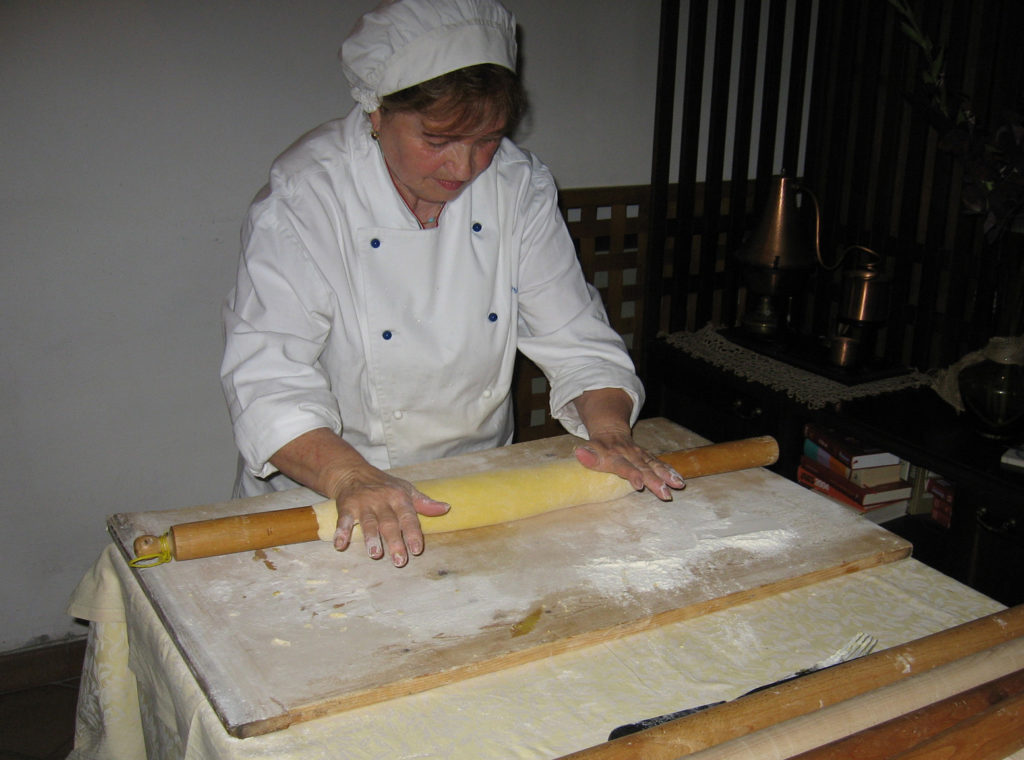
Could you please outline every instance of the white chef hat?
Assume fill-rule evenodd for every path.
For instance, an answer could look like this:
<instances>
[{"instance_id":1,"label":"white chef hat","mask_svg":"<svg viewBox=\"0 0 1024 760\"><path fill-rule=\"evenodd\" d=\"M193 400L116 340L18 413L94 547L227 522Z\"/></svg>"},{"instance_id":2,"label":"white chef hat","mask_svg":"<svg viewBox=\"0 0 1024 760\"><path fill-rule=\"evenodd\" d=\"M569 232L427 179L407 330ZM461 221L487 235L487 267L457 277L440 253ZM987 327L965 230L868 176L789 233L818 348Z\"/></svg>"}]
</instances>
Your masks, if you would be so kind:
<instances>
[{"instance_id":1,"label":"white chef hat","mask_svg":"<svg viewBox=\"0 0 1024 760\"><path fill-rule=\"evenodd\" d=\"M376 9L362 16L344 42L340 52L344 73L350 84L352 97L369 113L380 107L382 97L453 71L470 66L489 63L516 71L515 17L496 0L385 0Z\"/></svg>"}]
</instances>

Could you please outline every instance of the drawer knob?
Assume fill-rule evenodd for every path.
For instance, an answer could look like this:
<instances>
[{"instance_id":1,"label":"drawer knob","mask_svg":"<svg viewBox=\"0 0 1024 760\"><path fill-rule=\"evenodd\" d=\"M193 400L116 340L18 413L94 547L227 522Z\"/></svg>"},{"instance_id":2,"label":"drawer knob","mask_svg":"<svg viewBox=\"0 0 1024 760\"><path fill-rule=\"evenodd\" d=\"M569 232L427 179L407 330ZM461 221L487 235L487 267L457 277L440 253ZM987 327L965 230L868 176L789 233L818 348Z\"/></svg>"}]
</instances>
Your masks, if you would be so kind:
<instances>
[{"instance_id":1,"label":"drawer knob","mask_svg":"<svg viewBox=\"0 0 1024 760\"><path fill-rule=\"evenodd\" d=\"M759 418L763 413L761 407L741 398L737 398L732 403L732 409L735 415L741 419L748 420Z\"/></svg>"}]
</instances>

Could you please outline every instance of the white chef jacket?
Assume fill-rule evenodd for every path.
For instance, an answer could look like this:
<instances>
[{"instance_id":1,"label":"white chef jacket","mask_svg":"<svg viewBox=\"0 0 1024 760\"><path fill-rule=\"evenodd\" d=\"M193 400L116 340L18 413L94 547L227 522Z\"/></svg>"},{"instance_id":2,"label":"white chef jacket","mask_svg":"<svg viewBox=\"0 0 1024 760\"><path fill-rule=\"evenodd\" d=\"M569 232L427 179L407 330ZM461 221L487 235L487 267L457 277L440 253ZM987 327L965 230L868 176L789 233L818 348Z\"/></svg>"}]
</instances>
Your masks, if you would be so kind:
<instances>
[{"instance_id":1,"label":"white chef jacket","mask_svg":"<svg viewBox=\"0 0 1024 760\"><path fill-rule=\"evenodd\" d=\"M242 461L237 495L253 495L293 485L267 461L279 448L308 430L331 427L375 466L383 469L510 443L513 431L511 385L516 348L540 365L551 385L551 411L572 434L587 435L571 401L587 389L620 387L634 399L633 423L643 402L643 390L620 336L610 327L597 291L584 281L572 243L557 206L555 185L548 168L507 139L503 140L489 168L443 209L438 227L423 230L394 187L365 113L358 106L345 118L327 123L300 139L273 163L269 182L251 206L242 234L242 253L236 284L223 308L226 344L221 376Z\"/></svg>"}]
</instances>

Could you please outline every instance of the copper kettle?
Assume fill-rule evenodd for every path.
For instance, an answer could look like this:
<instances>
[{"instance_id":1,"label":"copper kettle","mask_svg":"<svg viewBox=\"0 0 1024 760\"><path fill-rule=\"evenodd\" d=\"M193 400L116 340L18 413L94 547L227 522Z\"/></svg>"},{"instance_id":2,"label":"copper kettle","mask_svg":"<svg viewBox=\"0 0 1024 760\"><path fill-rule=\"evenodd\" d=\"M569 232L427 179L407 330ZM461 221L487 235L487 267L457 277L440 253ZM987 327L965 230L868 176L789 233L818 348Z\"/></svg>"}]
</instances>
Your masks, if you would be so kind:
<instances>
[{"instance_id":1,"label":"copper kettle","mask_svg":"<svg viewBox=\"0 0 1024 760\"><path fill-rule=\"evenodd\" d=\"M738 261L743 265L746 284L753 292L768 295L794 295L803 289L808 275L813 271L818 260L820 217L817 200L813 193L795 180L782 174L773 178L768 202L757 226L735 254ZM799 218L796 196L801 192L805 193L813 200L815 212L815 239L813 248L807 244Z\"/></svg>"}]
</instances>

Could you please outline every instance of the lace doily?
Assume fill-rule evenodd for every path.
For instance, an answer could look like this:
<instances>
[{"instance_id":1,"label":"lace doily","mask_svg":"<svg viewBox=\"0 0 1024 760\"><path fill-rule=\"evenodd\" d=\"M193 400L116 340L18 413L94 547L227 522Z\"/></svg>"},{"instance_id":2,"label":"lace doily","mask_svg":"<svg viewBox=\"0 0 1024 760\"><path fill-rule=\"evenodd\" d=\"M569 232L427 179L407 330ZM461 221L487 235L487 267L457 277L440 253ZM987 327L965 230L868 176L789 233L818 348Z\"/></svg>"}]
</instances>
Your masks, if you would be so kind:
<instances>
[{"instance_id":1,"label":"lace doily","mask_svg":"<svg viewBox=\"0 0 1024 760\"><path fill-rule=\"evenodd\" d=\"M715 325L709 324L695 332L681 332L664 335L669 344L713 365L782 393L811 409L820 409L834 403L932 384L930 376L913 370L906 374L853 385L848 385L783 362L736 344L722 336Z\"/></svg>"}]
</instances>

